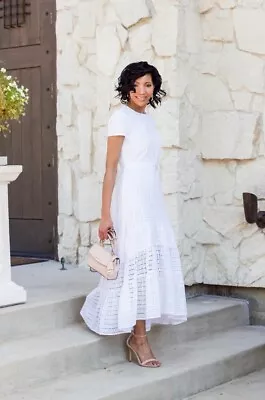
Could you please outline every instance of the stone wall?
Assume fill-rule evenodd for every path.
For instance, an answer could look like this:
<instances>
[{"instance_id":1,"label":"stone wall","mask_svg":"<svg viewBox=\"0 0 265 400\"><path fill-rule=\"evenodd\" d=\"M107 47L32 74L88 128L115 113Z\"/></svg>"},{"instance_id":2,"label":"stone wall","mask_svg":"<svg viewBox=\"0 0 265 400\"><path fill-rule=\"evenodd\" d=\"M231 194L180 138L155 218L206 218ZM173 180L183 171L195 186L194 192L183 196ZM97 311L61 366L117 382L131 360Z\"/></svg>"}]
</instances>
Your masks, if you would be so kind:
<instances>
[{"instance_id":1,"label":"stone wall","mask_svg":"<svg viewBox=\"0 0 265 400\"><path fill-rule=\"evenodd\" d=\"M251 191L264 199L265 189L264 129L263 124L264 109L265 53L265 2L260 0L202 0L200 1L187 1L183 10L183 33L177 56L183 88L180 110L180 132L186 147L181 151L179 170L182 184L180 197L183 203L182 219L183 231L181 248L186 284L203 283L223 285L265 287L265 234L254 225L249 225L245 222L242 204L242 192Z\"/></svg>"},{"instance_id":2,"label":"stone wall","mask_svg":"<svg viewBox=\"0 0 265 400\"><path fill-rule=\"evenodd\" d=\"M64 256L70 262L84 264L90 243L96 240L98 221L100 214L100 199L104 167L107 122L110 110L118 105L114 91L114 85L123 67L130 62L144 59L156 65L163 76L168 96L162 107L153 114L163 137L163 154L161 162L164 193L181 252L186 284L203 283L224 285L265 287L265 236L256 226L245 223L242 202L242 191L251 191L264 198L265 192L262 173L265 169L263 116L264 112L265 18L265 0L57 0L58 82L58 120L57 125L59 160L59 256Z\"/></svg>"},{"instance_id":3,"label":"stone wall","mask_svg":"<svg viewBox=\"0 0 265 400\"><path fill-rule=\"evenodd\" d=\"M57 37L58 55L57 59L58 105L57 131L58 137L59 171L59 257L64 256L68 262L85 264L89 245L96 240L98 223L100 215L101 192L105 161L106 139L106 126L109 116L109 111L117 106L119 102L115 98L114 86L121 71L129 62L146 60L156 65L164 77L164 86L169 95L161 108L154 113L163 138L163 156L161 162L164 192L172 221L177 233L178 223L177 171L179 136L179 91L176 84L177 80L177 52L179 9L178 1L166 0L57 0Z\"/></svg>"}]
</instances>

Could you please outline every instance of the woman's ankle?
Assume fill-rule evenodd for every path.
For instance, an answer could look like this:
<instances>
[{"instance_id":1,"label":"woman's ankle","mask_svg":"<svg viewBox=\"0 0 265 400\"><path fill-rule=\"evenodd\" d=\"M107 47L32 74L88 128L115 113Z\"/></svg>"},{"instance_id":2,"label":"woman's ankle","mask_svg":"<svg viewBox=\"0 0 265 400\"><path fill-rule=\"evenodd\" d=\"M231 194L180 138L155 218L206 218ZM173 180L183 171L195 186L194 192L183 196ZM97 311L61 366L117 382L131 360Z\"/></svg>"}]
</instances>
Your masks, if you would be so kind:
<instances>
[{"instance_id":1,"label":"woman's ankle","mask_svg":"<svg viewBox=\"0 0 265 400\"><path fill-rule=\"evenodd\" d=\"M133 334L135 337L140 338L145 338L147 336L146 332L141 332L139 333L134 331Z\"/></svg>"},{"instance_id":2,"label":"woman's ankle","mask_svg":"<svg viewBox=\"0 0 265 400\"><path fill-rule=\"evenodd\" d=\"M136 325L134 327L133 332L134 336L138 337L139 338L145 338L146 336L146 326L145 321L139 320L140 321L136 321Z\"/></svg>"},{"instance_id":3,"label":"woman's ankle","mask_svg":"<svg viewBox=\"0 0 265 400\"><path fill-rule=\"evenodd\" d=\"M147 341L147 335L145 333L141 332L141 334L135 333L133 331L133 334L131 338L131 341L137 345L141 345L146 343Z\"/></svg>"}]
</instances>

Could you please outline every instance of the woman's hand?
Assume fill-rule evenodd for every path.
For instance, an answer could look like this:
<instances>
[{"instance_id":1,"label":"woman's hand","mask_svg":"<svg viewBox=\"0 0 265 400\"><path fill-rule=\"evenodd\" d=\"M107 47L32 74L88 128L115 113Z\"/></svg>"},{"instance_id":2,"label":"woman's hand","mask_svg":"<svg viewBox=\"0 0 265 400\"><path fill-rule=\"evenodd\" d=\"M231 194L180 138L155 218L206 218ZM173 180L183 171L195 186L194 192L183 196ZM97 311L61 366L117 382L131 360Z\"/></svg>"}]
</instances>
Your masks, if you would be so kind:
<instances>
[{"instance_id":1,"label":"woman's hand","mask_svg":"<svg viewBox=\"0 0 265 400\"><path fill-rule=\"evenodd\" d=\"M102 218L100 222L99 229L98 233L100 240L106 240L108 237L108 231L111 229L113 229L113 223L110 217L108 218Z\"/></svg>"}]
</instances>

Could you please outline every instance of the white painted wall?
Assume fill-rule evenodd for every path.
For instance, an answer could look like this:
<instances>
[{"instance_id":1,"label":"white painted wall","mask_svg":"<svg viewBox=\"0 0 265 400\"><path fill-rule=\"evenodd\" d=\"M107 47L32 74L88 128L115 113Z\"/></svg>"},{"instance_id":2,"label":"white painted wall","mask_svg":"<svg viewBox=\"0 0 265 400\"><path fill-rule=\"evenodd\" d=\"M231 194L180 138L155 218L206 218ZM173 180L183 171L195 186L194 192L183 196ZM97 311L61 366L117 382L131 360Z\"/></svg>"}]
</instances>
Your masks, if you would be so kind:
<instances>
[{"instance_id":1,"label":"white painted wall","mask_svg":"<svg viewBox=\"0 0 265 400\"><path fill-rule=\"evenodd\" d=\"M162 171L164 192L181 251L186 284L200 282L226 285L265 286L265 241L263 233L245 223L242 205L242 191L253 191L260 196L265 196L265 172L263 120L264 109L265 17L265 0L181 0L57 0L58 90L58 119L57 124L59 159L59 254L71 262L85 263L89 244L96 240L97 226L100 213L100 199L105 157L106 129L109 113L118 103L114 96L114 85L123 67L130 62L144 59L156 65L163 76L168 96L162 107L154 113L163 141Z\"/></svg>"}]
</instances>

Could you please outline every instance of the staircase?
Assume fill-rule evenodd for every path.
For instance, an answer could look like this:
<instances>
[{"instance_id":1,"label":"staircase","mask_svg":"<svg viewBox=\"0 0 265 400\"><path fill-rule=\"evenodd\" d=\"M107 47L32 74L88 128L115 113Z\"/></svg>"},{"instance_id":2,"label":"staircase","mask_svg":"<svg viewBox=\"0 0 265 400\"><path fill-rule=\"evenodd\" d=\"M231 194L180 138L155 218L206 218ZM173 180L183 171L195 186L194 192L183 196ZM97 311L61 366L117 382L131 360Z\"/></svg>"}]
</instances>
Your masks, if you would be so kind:
<instances>
[{"instance_id":1,"label":"staircase","mask_svg":"<svg viewBox=\"0 0 265 400\"><path fill-rule=\"evenodd\" d=\"M248 304L241 300L217 297L199 297L188 300L188 322L175 327L154 327L149 336L155 353L164 365L157 369L146 369L127 362L124 347L125 336L107 337L100 337L88 331L80 319L79 312L85 295L95 284L96 277L85 269L70 268L66 271L59 271L60 265L52 262L13 269L13 277L16 282L27 287L29 296L29 304L0 309L0 399L11 400L142 400L177 400L184 399L265 367L265 327L249 326ZM217 388L215 394L205 393L191 398L195 400L216 400L223 389ZM233 399L231 397L221 396L223 400Z\"/></svg>"}]
</instances>

